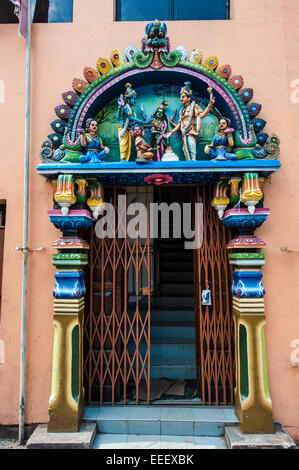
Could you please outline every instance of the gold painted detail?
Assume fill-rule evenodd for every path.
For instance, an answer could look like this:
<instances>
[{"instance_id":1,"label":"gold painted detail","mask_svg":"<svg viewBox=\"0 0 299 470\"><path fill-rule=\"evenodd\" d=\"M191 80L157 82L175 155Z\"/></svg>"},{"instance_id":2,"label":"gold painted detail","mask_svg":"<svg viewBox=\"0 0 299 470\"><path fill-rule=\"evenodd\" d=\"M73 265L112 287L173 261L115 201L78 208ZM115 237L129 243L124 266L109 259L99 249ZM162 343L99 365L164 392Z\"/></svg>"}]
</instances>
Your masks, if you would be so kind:
<instances>
[{"instance_id":1,"label":"gold painted detail","mask_svg":"<svg viewBox=\"0 0 299 470\"><path fill-rule=\"evenodd\" d=\"M103 186L96 178L92 178L88 180L88 190L90 191L90 195L88 199L87 200L87 204L92 212L93 215L96 220L101 212L102 213L105 207L105 205L103 197L104 197Z\"/></svg>"},{"instance_id":2,"label":"gold painted detail","mask_svg":"<svg viewBox=\"0 0 299 470\"><path fill-rule=\"evenodd\" d=\"M256 202L256 204L263 196L263 194L260 188L259 178L257 173L245 173L243 181L242 189L241 200L244 204L257 201Z\"/></svg>"},{"instance_id":3,"label":"gold painted detail","mask_svg":"<svg viewBox=\"0 0 299 470\"><path fill-rule=\"evenodd\" d=\"M62 210L63 215L67 215L70 206L76 203L76 197L74 191L74 180L73 175L64 174L58 176L57 185L56 191L54 196L54 200L58 203Z\"/></svg>"}]
</instances>

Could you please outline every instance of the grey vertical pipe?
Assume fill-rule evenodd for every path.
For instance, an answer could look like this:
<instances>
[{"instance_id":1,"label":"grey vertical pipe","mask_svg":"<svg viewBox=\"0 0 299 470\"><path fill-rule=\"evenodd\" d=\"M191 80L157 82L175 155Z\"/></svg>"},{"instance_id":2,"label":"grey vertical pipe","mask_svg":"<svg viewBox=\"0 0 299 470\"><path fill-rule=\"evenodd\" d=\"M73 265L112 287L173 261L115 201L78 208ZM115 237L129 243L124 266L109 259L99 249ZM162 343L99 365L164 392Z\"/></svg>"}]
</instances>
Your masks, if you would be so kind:
<instances>
[{"instance_id":1,"label":"grey vertical pipe","mask_svg":"<svg viewBox=\"0 0 299 470\"><path fill-rule=\"evenodd\" d=\"M25 385L26 363L26 327L27 305L27 269L28 247L28 197L29 175L29 159L30 137L30 96L31 74L31 0L27 0L27 28L26 51L26 92L25 115L25 144L24 167L24 191L23 214L23 240L22 263L22 305L21 328L21 340L20 363L20 389L19 412L19 444L23 443L24 439L24 407Z\"/></svg>"}]
</instances>

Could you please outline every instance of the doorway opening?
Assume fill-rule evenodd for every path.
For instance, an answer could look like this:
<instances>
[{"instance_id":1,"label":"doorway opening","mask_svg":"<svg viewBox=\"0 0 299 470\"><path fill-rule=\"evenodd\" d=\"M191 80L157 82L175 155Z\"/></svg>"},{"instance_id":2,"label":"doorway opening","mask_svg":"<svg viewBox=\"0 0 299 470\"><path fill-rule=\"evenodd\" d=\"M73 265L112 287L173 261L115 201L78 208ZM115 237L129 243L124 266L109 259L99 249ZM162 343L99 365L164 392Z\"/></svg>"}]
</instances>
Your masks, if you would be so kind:
<instances>
[{"instance_id":1,"label":"doorway opening","mask_svg":"<svg viewBox=\"0 0 299 470\"><path fill-rule=\"evenodd\" d=\"M84 330L84 345L85 351L84 368L86 399L87 404L133 404L190 403L206 405L233 405L234 373L234 346L231 298L231 273L226 250L226 244L230 235L211 206L212 188L207 185L107 188L105 198L115 210L115 222L111 228L109 237L98 237L97 226L91 229L90 240L90 261L86 278L89 295L87 301ZM169 217L152 217L152 206L162 203L170 207L175 203L182 209L184 203L189 204L192 224L190 228L201 227L202 236L201 245L194 249L185 249L185 231L178 233L173 214L169 209ZM202 224L196 225L195 203L201 206ZM184 216L181 209L181 229ZM111 216L105 223L111 225Z\"/></svg>"}]
</instances>

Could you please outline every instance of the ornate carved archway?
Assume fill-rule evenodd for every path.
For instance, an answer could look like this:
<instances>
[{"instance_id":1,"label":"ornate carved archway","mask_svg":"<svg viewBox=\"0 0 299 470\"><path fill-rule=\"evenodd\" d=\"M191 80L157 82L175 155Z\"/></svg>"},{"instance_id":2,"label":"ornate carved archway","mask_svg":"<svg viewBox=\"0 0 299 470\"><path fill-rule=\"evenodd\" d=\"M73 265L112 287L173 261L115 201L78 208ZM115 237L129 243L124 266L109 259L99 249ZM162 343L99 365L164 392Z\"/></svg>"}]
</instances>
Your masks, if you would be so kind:
<instances>
[{"instance_id":1,"label":"ornate carved archway","mask_svg":"<svg viewBox=\"0 0 299 470\"><path fill-rule=\"evenodd\" d=\"M75 78L72 84L73 90L61 94L65 103L54 108L58 118L50 123L53 131L43 143L40 152L43 163L38 166L38 173L52 180L54 193L54 209L49 212L50 219L64 235L53 243L60 253L53 255L53 263L57 268L54 296L54 319L55 331L53 367L53 380L48 431L78 430L83 408L82 358L82 316L85 292L83 267L87 264L88 243L82 238L82 232L91 226L104 208L103 185L145 185L158 179L171 184L215 183L215 193L211 202L224 224L233 230L234 236L228 244L230 263L234 266L232 290L236 337L236 371L237 381L235 393L236 410L243 432L273 432L270 394L268 388L264 333L264 291L260 269L264 262L264 255L259 252L265 243L254 235L254 230L266 220L270 210L263 208L263 179L279 169L279 138L262 132L267 122L258 117L262 105L253 102L253 89L244 87L242 75L232 75L230 64L219 66L217 57L208 57L204 62L200 50L194 49L188 57L184 46L170 51L165 24L155 21L146 26L147 37L142 41L142 52L129 45L124 54L116 50L111 53L110 60L99 58L96 68L85 67L83 73L85 80ZM132 82L135 89L163 84L174 88L191 80L194 95L206 102L209 95L208 87L212 87L215 99L215 115L229 117L233 142L229 152L225 150L223 158L218 157L217 148L228 148L228 144L215 146L216 158L212 159L201 150L194 161L187 161L182 157L148 162L145 166L132 161L93 162L82 159L83 149L79 130L122 93L127 82ZM66 347L67 355L62 354Z\"/></svg>"}]
</instances>

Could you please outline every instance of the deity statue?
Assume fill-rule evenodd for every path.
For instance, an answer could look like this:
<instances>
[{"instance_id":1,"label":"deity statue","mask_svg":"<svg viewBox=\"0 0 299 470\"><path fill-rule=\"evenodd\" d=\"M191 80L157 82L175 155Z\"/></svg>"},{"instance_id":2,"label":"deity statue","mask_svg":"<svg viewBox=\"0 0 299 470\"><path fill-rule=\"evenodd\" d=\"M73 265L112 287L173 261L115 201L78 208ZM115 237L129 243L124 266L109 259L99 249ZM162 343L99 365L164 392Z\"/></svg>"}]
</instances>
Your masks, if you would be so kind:
<instances>
[{"instance_id":1,"label":"deity statue","mask_svg":"<svg viewBox=\"0 0 299 470\"><path fill-rule=\"evenodd\" d=\"M181 88L180 95L181 102L184 107L180 110L178 123L176 125L171 118L170 122L174 129L164 137L168 138L178 131L180 130L182 135L183 150L186 160L196 160L196 142L200 131L201 123L201 119L208 115L215 101L211 87L207 88L210 95L210 102L204 111L196 103L192 98L191 82L184 82L184 86Z\"/></svg>"},{"instance_id":2,"label":"deity statue","mask_svg":"<svg viewBox=\"0 0 299 470\"><path fill-rule=\"evenodd\" d=\"M95 119L89 118L86 122L86 126L85 130L81 130L80 141L82 147L86 147L87 151L86 155L81 155L79 158L80 163L98 163L104 161L105 157L109 152L109 148L102 145L102 140L97 133L98 125Z\"/></svg>"},{"instance_id":3,"label":"deity statue","mask_svg":"<svg viewBox=\"0 0 299 470\"><path fill-rule=\"evenodd\" d=\"M148 163L152 161L154 153L152 152L157 149L155 149L151 148L149 144L145 141L144 137L145 135L145 131L139 124L135 125L131 132L132 137L135 143L135 145L137 153L136 163Z\"/></svg>"},{"instance_id":4,"label":"deity statue","mask_svg":"<svg viewBox=\"0 0 299 470\"><path fill-rule=\"evenodd\" d=\"M134 123L144 124L145 116L143 121L137 118L134 110L134 106L136 103L136 93L133 89L131 84L127 83L125 86L125 91L124 95L120 95L118 102L118 106L117 119L122 123L118 128L118 134L120 149L120 157L121 161L129 161L131 153L132 138L130 130Z\"/></svg>"},{"instance_id":5,"label":"deity statue","mask_svg":"<svg viewBox=\"0 0 299 470\"><path fill-rule=\"evenodd\" d=\"M165 135L168 131L168 119L166 115L166 108L169 104L164 100L157 108L155 112L152 116L154 118L148 123L152 126L150 130L152 136L151 141L151 146L157 148L154 153L155 160L161 161L168 143L167 138L166 140Z\"/></svg>"},{"instance_id":6,"label":"deity statue","mask_svg":"<svg viewBox=\"0 0 299 470\"><path fill-rule=\"evenodd\" d=\"M221 118L219 122L219 132L214 136L211 144L205 146L204 152L208 155L214 158L212 160L237 160L237 155L228 152L228 147L234 147L234 140L232 136L232 132L234 132L234 129L229 127L231 123L230 119L226 118Z\"/></svg>"}]
</instances>

